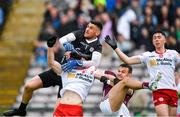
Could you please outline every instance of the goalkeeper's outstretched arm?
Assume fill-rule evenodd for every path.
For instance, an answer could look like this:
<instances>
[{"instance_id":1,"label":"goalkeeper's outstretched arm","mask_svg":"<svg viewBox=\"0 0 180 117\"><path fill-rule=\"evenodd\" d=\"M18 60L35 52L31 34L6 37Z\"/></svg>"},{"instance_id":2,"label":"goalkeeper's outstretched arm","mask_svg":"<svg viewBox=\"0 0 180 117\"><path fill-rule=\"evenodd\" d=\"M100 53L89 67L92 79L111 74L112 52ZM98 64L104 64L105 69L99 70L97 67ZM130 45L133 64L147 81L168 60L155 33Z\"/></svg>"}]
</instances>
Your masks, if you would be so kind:
<instances>
[{"instance_id":1,"label":"goalkeeper's outstretched arm","mask_svg":"<svg viewBox=\"0 0 180 117\"><path fill-rule=\"evenodd\" d=\"M54 53L53 48L48 48L48 65L52 68L55 73L59 75L59 73L60 75L62 71L61 66L59 62L55 61L54 57Z\"/></svg>"},{"instance_id":2,"label":"goalkeeper's outstretched arm","mask_svg":"<svg viewBox=\"0 0 180 117\"><path fill-rule=\"evenodd\" d=\"M48 50L47 55L48 61L47 61L49 66L52 68L55 73L59 75L59 73L60 75L62 71L61 66L59 62L55 61L54 54L54 52L53 47L56 42L56 37L53 37L49 38L47 42Z\"/></svg>"}]
</instances>

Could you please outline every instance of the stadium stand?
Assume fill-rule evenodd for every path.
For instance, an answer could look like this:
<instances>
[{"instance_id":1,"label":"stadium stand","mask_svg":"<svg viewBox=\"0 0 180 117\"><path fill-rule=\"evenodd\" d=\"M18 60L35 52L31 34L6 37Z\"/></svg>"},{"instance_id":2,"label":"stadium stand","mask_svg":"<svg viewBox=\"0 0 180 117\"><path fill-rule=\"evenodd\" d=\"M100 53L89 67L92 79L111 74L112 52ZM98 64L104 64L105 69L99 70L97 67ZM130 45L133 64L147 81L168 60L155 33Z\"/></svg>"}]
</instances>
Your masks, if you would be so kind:
<instances>
[{"instance_id":1,"label":"stadium stand","mask_svg":"<svg viewBox=\"0 0 180 117\"><path fill-rule=\"evenodd\" d=\"M30 56L31 58L33 47L33 40L36 39L37 34L39 33L39 29L41 25L42 19L42 15L44 11L43 4L41 4L45 1L30 1L27 5L27 1L19 0L13 2L11 10L9 13L1 35L0 50L1 48L0 57L0 61L1 59L0 66L0 90L1 88L0 95L0 112L2 112L6 110L12 106L16 101L16 97L19 93L19 89L22 84L23 86L23 81L27 73L29 66ZM38 11L34 10L34 8L39 9Z\"/></svg>"},{"instance_id":2,"label":"stadium stand","mask_svg":"<svg viewBox=\"0 0 180 117\"><path fill-rule=\"evenodd\" d=\"M29 79L47 69L46 56L40 56L43 62L38 63L39 51L48 49L45 45L48 37L55 34L62 36L70 32L79 28L83 28L91 18L102 21L105 25L103 31L106 32L112 32L110 37L116 37L118 41L118 47L130 56L132 55L136 55L145 51L152 51L151 37L150 36L153 30L162 27L165 29L168 35L168 42L167 47L176 50L180 53L180 4L179 0L166 0L162 1L144 0L72 0L29 0L31 1L23 0L14 0L2 32L0 42L0 94L0 113L8 109L17 108L21 101L24 85ZM41 89L36 91L28 107L28 111L27 116L40 116L47 117L51 116L56 102L58 87L51 87L49 88ZM155 116L154 108L151 97L151 93L148 89L143 92L136 91L136 96L132 97L129 107L130 111L133 116ZM96 80L83 106L84 108L84 116L103 116L98 106L101 96L102 84ZM99 69L112 69L114 72L120 63L119 59L113 52L110 47L103 43L103 37L106 36L102 34L100 38L103 46L103 55ZM143 65L133 65L133 78L143 81L149 81L147 69ZM143 96L142 94L146 95L147 99L137 99L138 95ZM159 8L160 6L164 6L165 11ZM138 105L137 102L145 103L143 105ZM122 24L126 24L124 29ZM103 13L107 14L102 16ZM165 15L167 12L168 16Z\"/></svg>"}]
</instances>

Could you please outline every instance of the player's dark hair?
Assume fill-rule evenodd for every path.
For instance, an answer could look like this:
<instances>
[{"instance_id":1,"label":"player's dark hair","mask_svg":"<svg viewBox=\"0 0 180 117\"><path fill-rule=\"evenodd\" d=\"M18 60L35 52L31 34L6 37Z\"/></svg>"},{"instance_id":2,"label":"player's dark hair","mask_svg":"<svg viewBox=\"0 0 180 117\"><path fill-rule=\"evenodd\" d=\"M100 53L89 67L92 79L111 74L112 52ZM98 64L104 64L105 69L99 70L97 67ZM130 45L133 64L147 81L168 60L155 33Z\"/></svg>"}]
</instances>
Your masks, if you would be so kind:
<instances>
[{"instance_id":1,"label":"player's dark hair","mask_svg":"<svg viewBox=\"0 0 180 117\"><path fill-rule=\"evenodd\" d=\"M131 72L132 74L132 67L130 65L123 63L119 66L122 67L128 68L130 74Z\"/></svg>"},{"instance_id":2,"label":"player's dark hair","mask_svg":"<svg viewBox=\"0 0 180 117\"><path fill-rule=\"evenodd\" d=\"M167 37L165 32L161 30L155 30L153 33L153 35L157 33L161 33L165 38Z\"/></svg>"},{"instance_id":3,"label":"player's dark hair","mask_svg":"<svg viewBox=\"0 0 180 117\"><path fill-rule=\"evenodd\" d=\"M95 25L101 30L102 30L103 26L101 22L94 20L92 20L89 22Z\"/></svg>"}]
</instances>

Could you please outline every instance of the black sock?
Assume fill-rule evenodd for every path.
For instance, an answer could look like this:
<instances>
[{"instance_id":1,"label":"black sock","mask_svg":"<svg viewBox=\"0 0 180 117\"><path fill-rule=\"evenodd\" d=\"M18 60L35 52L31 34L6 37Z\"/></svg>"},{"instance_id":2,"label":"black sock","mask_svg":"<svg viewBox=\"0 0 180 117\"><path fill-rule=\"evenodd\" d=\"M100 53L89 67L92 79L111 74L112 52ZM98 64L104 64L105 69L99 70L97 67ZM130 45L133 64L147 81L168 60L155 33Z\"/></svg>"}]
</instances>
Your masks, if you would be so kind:
<instances>
[{"instance_id":1,"label":"black sock","mask_svg":"<svg viewBox=\"0 0 180 117\"><path fill-rule=\"evenodd\" d=\"M19 110L26 111L27 104L25 104L21 102L20 107L19 105Z\"/></svg>"}]
</instances>

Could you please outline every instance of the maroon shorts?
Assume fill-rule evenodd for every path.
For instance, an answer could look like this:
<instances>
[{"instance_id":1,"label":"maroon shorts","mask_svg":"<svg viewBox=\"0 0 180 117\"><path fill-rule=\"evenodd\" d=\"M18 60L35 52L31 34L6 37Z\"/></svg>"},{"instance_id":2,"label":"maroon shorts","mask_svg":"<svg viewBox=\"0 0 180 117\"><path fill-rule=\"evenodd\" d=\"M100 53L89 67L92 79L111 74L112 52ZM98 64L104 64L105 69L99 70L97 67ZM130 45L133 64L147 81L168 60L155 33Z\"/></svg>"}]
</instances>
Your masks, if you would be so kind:
<instances>
[{"instance_id":1,"label":"maroon shorts","mask_svg":"<svg viewBox=\"0 0 180 117\"><path fill-rule=\"evenodd\" d=\"M153 102L155 106L162 104L166 104L174 107L177 107L178 102L178 98L177 91L176 90L164 89L158 89L160 90L153 91Z\"/></svg>"},{"instance_id":2,"label":"maroon shorts","mask_svg":"<svg viewBox=\"0 0 180 117\"><path fill-rule=\"evenodd\" d=\"M59 104L56 108L53 114L53 117L58 117L71 116L75 116L82 117L83 115L83 111L82 106L78 105L73 105L63 104L59 103Z\"/></svg>"}]
</instances>

